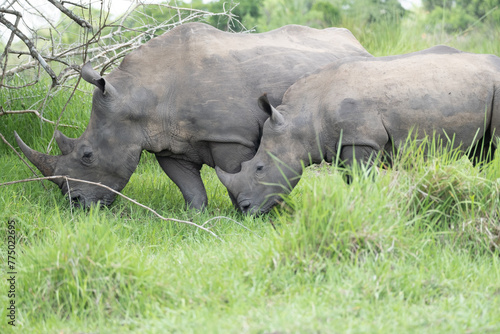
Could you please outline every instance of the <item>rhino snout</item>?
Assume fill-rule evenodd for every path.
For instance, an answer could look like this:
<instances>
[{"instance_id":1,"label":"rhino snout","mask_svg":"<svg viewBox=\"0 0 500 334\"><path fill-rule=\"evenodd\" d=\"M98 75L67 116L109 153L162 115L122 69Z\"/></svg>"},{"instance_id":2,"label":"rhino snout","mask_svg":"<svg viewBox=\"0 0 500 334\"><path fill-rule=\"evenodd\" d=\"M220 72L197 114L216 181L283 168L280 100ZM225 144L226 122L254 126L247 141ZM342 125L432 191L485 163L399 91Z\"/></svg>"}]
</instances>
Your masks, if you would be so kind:
<instances>
[{"instance_id":1,"label":"rhino snout","mask_svg":"<svg viewBox=\"0 0 500 334\"><path fill-rule=\"evenodd\" d=\"M81 207L85 208L86 207L85 203L85 199L79 195L75 195L77 196L72 196L70 201L72 205L76 208L81 208Z\"/></svg>"},{"instance_id":2,"label":"rhino snout","mask_svg":"<svg viewBox=\"0 0 500 334\"><path fill-rule=\"evenodd\" d=\"M243 213L248 213L248 212L252 205L252 203L249 199L245 199L243 200L238 202L238 205L240 209Z\"/></svg>"}]
</instances>

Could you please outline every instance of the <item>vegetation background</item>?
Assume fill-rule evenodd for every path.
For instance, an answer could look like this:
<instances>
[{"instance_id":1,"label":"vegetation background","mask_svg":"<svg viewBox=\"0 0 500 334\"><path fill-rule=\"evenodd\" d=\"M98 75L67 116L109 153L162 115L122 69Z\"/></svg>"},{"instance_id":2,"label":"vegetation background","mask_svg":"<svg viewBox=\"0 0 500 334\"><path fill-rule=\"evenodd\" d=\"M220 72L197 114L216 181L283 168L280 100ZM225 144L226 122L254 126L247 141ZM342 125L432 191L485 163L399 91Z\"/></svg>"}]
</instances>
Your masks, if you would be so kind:
<instances>
[{"instance_id":1,"label":"vegetation background","mask_svg":"<svg viewBox=\"0 0 500 334\"><path fill-rule=\"evenodd\" d=\"M500 329L500 158L477 168L457 152L435 149L424 157L421 143L409 142L407 153L399 158L392 168L380 168L373 179L363 178L363 170L355 170L354 182L348 186L343 182L342 171L327 165L309 168L285 204L264 217L244 217L235 211L213 170L204 167L202 172L211 204L205 212L184 211L182 195L157 165L153 156L144 152L141 163L123 193L167 217L188 220L210 228L220 239L192 226L158 219L153 213L120 197L110 208L95 207L88 211L72 208L54 184L34 182L0 186L0 332L41 333L194 332L277 333L305 332L344 333L498 333ZM500 2L492 0L423 1L422 7L404 10L396 0L374 1L244 0L233 11L245 26L260 32L293 23L322 28L330 26L347 27L374 56L412 52L438 44L447 44L469 52L500 54ZM91 86L82 83L67 105L69 90L46 99L50 78L43 78L35 85L18 89L0 88L1 107L7 110L44 108L44 118L56 120L64 108L60 123L78 127L61 129L69 136L80 136L88 121L91 104ZM12 144L14 129L34 148L46 152L55 126L33 115L1 115L0 132ZM0 146L0 183L29 178L32 174L6 144ZM8 238L8 221L14 221L16 237L15 327L9 325ZM125 24L132 25L174 13L156 6L151 6ZM234 21L206 16L205 20L221 29L240 29ZM229 4L220 2L204 3L178 4L216 12ZM80 29L68 23L67 40L78 38ZM20 76L10 78L8 84L21 86L31 78Z\"/></svg>"}]
</instances>

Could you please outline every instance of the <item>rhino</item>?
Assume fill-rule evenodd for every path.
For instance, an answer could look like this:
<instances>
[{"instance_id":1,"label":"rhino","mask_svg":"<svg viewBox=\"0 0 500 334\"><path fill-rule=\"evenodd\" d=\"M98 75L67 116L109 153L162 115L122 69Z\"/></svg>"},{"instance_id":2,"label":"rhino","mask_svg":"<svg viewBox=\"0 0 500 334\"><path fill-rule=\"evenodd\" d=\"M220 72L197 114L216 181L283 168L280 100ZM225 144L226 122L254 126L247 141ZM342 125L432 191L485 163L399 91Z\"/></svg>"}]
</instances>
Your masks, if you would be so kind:
<instances>
[{"instance_id":1,"label":"rhino","mask_svg":"<svg viewBox=\"0 0 500 334\"><path fill-rule=\"evenodd\" d=\"M31 149L15 134L17 142L24 154L45 176L64 175L73 178L102 183L117 191L124 188L139 163L141 152L145 150L154 154L163 170L179 188L188 207L201 209L207 206L208 199L200 173L202 165L215 166L232 173L239 171L241 163L252 158L258 148L264 122L268 116L258 108L257 98L266 91L273 96L272 103L279 104L286 89L300 78L337 59L353 56L372 57L346 28L331 28L320 30L295 25L285 26L270 32L254 34L239 34L223 32L203 23L188 23L177 27L162 35L152 39L126 56L117 68L103 78L88 62L81 70L82 78L95 86L89 123L83 134L77 139L67 137L58 131L54 135L62 155L55 156L43 154ZM65 195L69 194L73 202L86 207L98 202L107 206L114 201L115 193L98 186L60 179L53 179Z\"/></svg>"},{"instance_id":2,"label":"rhino","mask_svg":"<svg viewBox=\"0 0 500 334\"><path fill-rule=\"evenodd\" d=\"M270 117L265 123L260 147L252 159L242 163L240 173L230 173L216 167L219 178L237 202L238 207L243 213L258 214L267 213L283 196L291 191L299 181L304 166L322 162L338 161L348 168L355 162L370 168L378 154L390 156L402 148L410 134L418 140L435 136L436 141L467 154L466 148L477 147L468 151L479 153L491 144L494 153L500 120L500 58L496 56L466 53L447 46L438 46L422 51L403 55L373 58L361 58L357 57L341 59L304 78L300 79L286 91L282 103L276 109L265 94L258 99L261 107Z\"/></svg>"}]
</instances>

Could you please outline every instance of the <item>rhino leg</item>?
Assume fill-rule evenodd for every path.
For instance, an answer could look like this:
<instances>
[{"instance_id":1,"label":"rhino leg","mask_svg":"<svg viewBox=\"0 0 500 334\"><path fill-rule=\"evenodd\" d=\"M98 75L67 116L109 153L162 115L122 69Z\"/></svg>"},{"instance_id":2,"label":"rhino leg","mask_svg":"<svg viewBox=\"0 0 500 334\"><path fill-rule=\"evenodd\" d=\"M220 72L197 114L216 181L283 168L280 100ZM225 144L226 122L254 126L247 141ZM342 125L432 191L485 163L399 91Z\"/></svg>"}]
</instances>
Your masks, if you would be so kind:
<instances>
[{"instance_id":1,"label":"rhino leg","mask_svg":"<svg viewBox=\"0 0 500 334\"><path fill-rule=\"evenodd\" d=\"M354 161L371 169L372 164L377 156L378 151L371 146L359 145L350 145L348 146L343 146L341 151L340 158L344 167L352 167ZM350 184L352 181L352 177L349 173L345 175L346 183Z\"/></svg>"},{"instance_id":2,"label":"rhino leg","mask_svg":"<svg viewBox=\"0 0 500 334\"><path fill-rule=\"evenodd\" d=\"M182 193L188 208L192 208L200 210L205 208L208 203L208 199L205 188L200 175L201 165L182 160L166 157L156 156L157 160L164 171L167 175L179 188Z\"/></svg>"}]
</instances>

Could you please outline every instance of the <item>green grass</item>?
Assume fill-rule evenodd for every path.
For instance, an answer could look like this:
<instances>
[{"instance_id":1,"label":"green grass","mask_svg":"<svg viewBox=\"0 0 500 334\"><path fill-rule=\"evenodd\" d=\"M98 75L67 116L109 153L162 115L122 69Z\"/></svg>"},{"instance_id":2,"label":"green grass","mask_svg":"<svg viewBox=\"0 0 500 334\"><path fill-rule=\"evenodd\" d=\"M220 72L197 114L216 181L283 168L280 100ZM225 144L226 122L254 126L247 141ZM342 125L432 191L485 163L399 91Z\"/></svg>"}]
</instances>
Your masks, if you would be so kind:
<instances>
[{"instance_id":1,"label":"green grass","mask_svg":"<svg viewBox=\"0 0 500 334\"><path fill-rule=\"evenodd\" d=\"M38 181L0 187L0 332L45 333L163 333L167 332L240 333L494 333L500 332L500 156L482 168L472 166L469 160L452 152L436 152L426 160L417 145L411 144L407 154L403 154L392 169L381 169L368 178L355 174L351 185L344 184L342 172L331 166L309 168L285 205L262 217L243 216L234 210L224 188L211 168L202 169L210 203L205 212L185 211L181 194L156 163L152 155L144 153L140 164L123 193L166 216L202 224L215 217L224 216L208 223L222 241L193 226L160 220L150 212L119 197L110 208L93 208L88 211L72 208L54 184L45 181L45 190ZM422 34L409 31L406 23L388 32L388 27L372 27L361 37L353 31L373 54L410 52L415 48L428 47L428 38L421 40ZM28 144L45 151L55 126L41 122L33 115L1 116L0 132L13 144L13 130L18 131ZM9 219L16 221L16 329L8 325L7 240ZM80 129L62 129L68 136L78 136L86 126L90 109L90 95L78 91L62 118L61 123L77 125ZM0 183L31 177L31 173L5 144L0 146ZM28 91L0 91L3 106L12 109L28 108L46 95L44 88L32 88ZM467 51L500 54L497 43L491 43L487 35L479 42L477 36L459 41L472 46ZM48 100L45 117L56 120L69 95L67 91ZM490 34L498 36L498 29Z\"/></svg>"}]
</instances>

